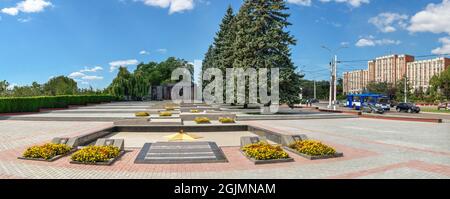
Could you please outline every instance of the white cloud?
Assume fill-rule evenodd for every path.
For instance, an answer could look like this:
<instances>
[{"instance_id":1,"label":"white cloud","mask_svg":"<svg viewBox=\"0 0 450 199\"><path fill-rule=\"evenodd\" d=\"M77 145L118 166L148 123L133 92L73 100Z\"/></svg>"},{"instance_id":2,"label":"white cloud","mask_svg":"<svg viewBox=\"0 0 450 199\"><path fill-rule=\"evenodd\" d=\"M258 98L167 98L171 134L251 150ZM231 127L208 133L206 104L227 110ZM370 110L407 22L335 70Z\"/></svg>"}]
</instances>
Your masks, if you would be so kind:
<instances>
[{"instance_id":1,"label":"white cloud","mask_svg":"<svg viewBox=\"0 0 450 199\"><path fill-rule=\"evenodd\" d=\"M139 63L138 60L132 59L128 60L122 60L114 61L109 63L110 67L110 72L113 72L120 67L129 67L127 66L137 65Z\"/></svg>"},{"instance_id":2,"label":"white cloud","mask_svg":"<svg viewBox=\"0 0 450 199\"><path fill-rule=\"evenodd\" d=\"M5 8L1 9L1 11L2 13L14 16L18 15L19 11L17 8L13 7L11 8Z\"/></svg>"},{"instance_id":3,"label":"white cloud","mask_svg":"<svg viewBox=\"0 0 450 199\"><path fill-rule=\"evenodd\" d=\"M103 80L104 78L100 76L85 76L80 79L84 80Z\"/></svg>"},{"instance_id":4,"label":"white cloud","mask_svg":"<svg viewBox=\"0 0 450 199\"><path fill-rule=\"evenodd\" d=\"M402 28L406 28L407 24L406 20L408 20L410 16L396 13L384 12L386 13L381 13L377 16L369 19L369 23L370 23L376 26L380 31L385 33L394 32L396 31L398 27Z\"/></svg>"},{"instance_id":5,"label":"white cloud","mask_svg":"<svg viewBox=\"0 0 450 199\"><path fill-rule=\"evenodd\" d=\"M83 74L85 73L78 72L75 72L71 73L68 77L76 79L77 78L81 78L87 75Z\"/></svg>"},{"instance_id":6,"label":"white cloud","mask_svg":"<svg viewBox=\"0 0 450 199\"><path fill-rule=\"evenodd\" d=\"M422 32L428 32L438 34L444 33L448 35L448 37L439 38L439 42L444 46L432 50L432 53L437 54L445 54L450 53L450 4L450 0L444 0L439 4L429 3L425 9L417 13L411 18L410 23L411 25L407 28L411 33Z\"/></svg>"},{"instance_id":7,"label":"white cloud","mask_svg":"<svg viewBox=\"0 0 450 199\"><path fill-rule=\"evenodd\" d=\"M411 18L411 25L407 28L411 32L423 32L442 33L446 33L450 35L450 0L443 0L442 4L435 4L431 3L424 10L417 13Z\"/></svg>"},{"instance_id":8,"label":"white cloud","mask_svg":"<svg viewBox=\"0 0 450 199\"><path fill-rule=\"evenodd\" d=\"M156 51L159 53L163 54L167 53L168 50L166 49L157 49Z\"/></svg>"},{"instance_id":9,"label":"white cloud","mask_svg":"<svg viewBox=\"0 0 450 199\"><path fill-rule=\"evenodd\" d=\"M142 1L145 5L158 7L165 8L169 8L169 13L171 14L188 10L192 10L194 7L194 0L139 0Z\"/></svg>"},{"instance_id":10,"label":"white cloud","mask_svg":"<svg viewBox=\"0 0 450 199\"><path fill-rule=\"evenodd\" d=\"M341 42L340 45L343 46L349 46L350 43L348 42Z\"/></svg>"},{"instance_id":11,"label":"white cloud","mask_svg":"<svg viewBox=\"0 0 450 199\"><path fill-rule=\"evenodd\" d=\"M375 39L375 37L371 36L367 36L369 37L366 37L359 39L355 46L360 47L371 47L375 46L392 45L398 45L402 42L398 40L384 39Z\"/></svg>"},{"instance_id":12,"label":"white cloud","mask_svg":"<svg viewBox=\"0 0 450 199\"><path fill-rule=\"evenodd\" d=\"M104 70L103 69L103 68L99 66L96 66L91 68L87 67L86 67L80 71L71 73L68 77L74 79L79 82L84 80L84 82L89 81L99 80L103 80L104 79L102 76L88 75L85 73L92 73L100 71Z\"/></svg>"},{"instance_id":13,"label":"white cloud","mask_svg":"<svg viewBox=\"0 0 450 199\"><path fill-rule=\"evenodd\" d=\"M52 6L52 4L50 1L42 0L25 0L18 3L17 3L15 7L3 8L1 11L2 13L14 16L18 15L20 12L29 13L36 13L41 12L45 10L45 8Z\"/></svg>"},{"instance_id":14,"label":"white cloud","mask_svg":"<svg viewBox=\"0 0 450 199\"><path fill-rule=\"evenodd\" d=\"M442 43L443 46L435 49L433 50L432 51L433 54L450 54L450 37L444 37L439 39L439 42Z\"/></svg>"},{"instance_id":15,"label":"white cloud","mask_svg":"<svg viewBox=\"0 0 450 199\"><path fill-rule=\"evenodd\" d=\"M360 7L362 4L366 3L366 4L370 3L370 0L317 0L323 3L335 2L338 3L345 3L351 6L352 7ZM288 3L294 4L302 6L311 6L312 4L312 0L287 0Z\"/></svg>"},{"instance_id":16,"label":"white cloud","mask_svg":"<svg viewBox=\"0 0 450 199\"><path fill-rule=\"evenodd\" d=\"M374 46L375 46L375 42L373 40L369 39L361 38L363 39L358 40L358 41L355 45L359 47Z\"/></svg>"},{"instance_id":17,"label":"white cloud","mask_svg":"<svg viewBox=\"0 0 450 199\"><path fill-rule=\"evenodd\" d=\"M81 73L86 72L96 72L101 71L104 69L100 66L96 66L92 68L86 67L84 69L80 70Z\"/></svg>"},{"instance_id":18,"label":"white cloud","mask_svg":"<svg viewBox=\"0 0 450 199\"><path fill-rule=\"evenodd\" d=\"M311 6L312 2L312 0L287 0L288 3L290 3L303 6Z\"/></svg>"},{"instance_id":19,"label":"white cloud","mask_svg":"<svg viewBox=\"0 0 450 199\"><path fill-rule=\"evenodd\" d=\"M337 3L345 3L353 7L359 7L363 4L365 3L368 4L370 3L370 0L320 0L318 1L323 2L325 3L333 1Z\"/></svg>"},{"instance_id":20,"label":"white cloud","mask_svg":"<svg viewBox=\"0 0 450 199\"><path fill-rule=\"evenodd\" d=\"M21 23L26 23L31 21L33 19L31 18L20 18L16 20Z\"/></svg>"},{"instance_id":21,"label":"white cloud","mask_svg":"<svg viewBox=\"0 0 450 199\"><path fill-rule=\"evenodd\" d=\"M143 50L138 53L141 55L148 55L151 53L145 50Z\"/></svg>"}]
</instances>

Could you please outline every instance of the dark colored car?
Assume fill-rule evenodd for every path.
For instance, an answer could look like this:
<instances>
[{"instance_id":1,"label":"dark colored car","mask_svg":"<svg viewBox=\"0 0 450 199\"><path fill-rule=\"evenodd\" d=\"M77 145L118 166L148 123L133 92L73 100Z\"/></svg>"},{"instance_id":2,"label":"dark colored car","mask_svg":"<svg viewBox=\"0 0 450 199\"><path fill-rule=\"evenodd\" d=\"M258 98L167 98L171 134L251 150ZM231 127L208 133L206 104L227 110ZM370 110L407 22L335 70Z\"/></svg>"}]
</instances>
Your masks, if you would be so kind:
<instances>
[{"instance_id":1,"label":"dark colored car","mask_svg":"<svg viewBox=\"0 0 450 199\"><path fill-rule=\"evenodd\" d=\"M367 105L365 105L362 109L363 112L369 113L373 113L384 114L385 110L383 108L375 106L371 104Z\"/></svg>"},{"instance_id":2,"label":"dark colored car","mask_svg":"<svg viewBox=\"0 0 450 199\"><path fill-rule=\"evenodd\" d=\"M438 110L444 109L445 110L450 110L450 103L440 103L438 106Z\"/></svg>"},{"instance_id":3,"label":"dark colored car","mask_svg":"<svg viewBox=\"0 0 450 199\"><path fill-rule=\"evenodd\" d=\"M317 99L309 99L309 102L312 103L319 103L319 100Z\"/></svg>"},{"instance_id":4,"label":"dark colored car","mask_svg":"<svg viewBox=\"0 0 450 199\"><path fill-rule=\"evenodd\" d=\"M417 106L411 103L399 103L396 108L397 111L400 112L405 111L403 112L414 113L420 113L420 108Z\"/></svg>"}]
</instances>

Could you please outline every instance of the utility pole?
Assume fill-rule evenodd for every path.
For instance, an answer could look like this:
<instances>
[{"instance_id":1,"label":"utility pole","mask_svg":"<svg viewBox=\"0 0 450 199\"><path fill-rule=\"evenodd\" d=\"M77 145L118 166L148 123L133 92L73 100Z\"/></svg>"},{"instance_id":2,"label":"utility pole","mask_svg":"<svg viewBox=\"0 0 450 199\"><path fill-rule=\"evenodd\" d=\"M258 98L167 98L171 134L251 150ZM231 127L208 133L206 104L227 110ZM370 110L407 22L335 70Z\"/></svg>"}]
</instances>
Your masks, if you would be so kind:
<instances>
[{"instance_id":1,"label":"utility pole","mask_svg":"<svg viewBox=\"0 0 450 199\"><path fill-rule=\"evenodd\" d=\"M407 91L408 93L407 88L407 78L406 76L405 76L404 80L405 78L404 83L404 103L407 103Z\"/></svg>"},{"instance_id":2,"label":"utility pole","mask_svg":"<svg viewBox=\"0 0 450 199\"><path fill-rule=\"evenodd\" d=\"M314 80L314 99L317 99L316 84L316 80Z\"/></svg>"},{"instance_id":3,"label":"utility pole","mask_svg":"<svg viewBox=\"0 0 450 199\"><path fill-rule=\"evenodd\" d=\"M333 109L336 110L337 100L337 61L338 63L337 55L335 55L334 60L334 75L333 73L334 79L333 83L334 87L334 96L333 100L334 100L333 104L333 106L334 104Z\"/></svg>"},{"instance_id":4,"label":"utility pole","mask_svg":"<svg viewBox=\"0 0 450 199\"><path fill-rule=\"evenodd\" d=\"M328 108L332 108L332 99L333 93L332 95L333 89L332 85L333 81L333 67L334 63L332 62L330 62L330 71L331 73L330 78L331 76L330 80L329 95L329 103Z\"/></svg>"},{"instance_id":5,"label":"utility pole","mask_svg":"<svg viewBox=\"0 0 450 199\"><path fill-rule=\"evenodd\" d=\"M337 96L337 65L338 61L337 58L337 52L342 49L348 48L348 46L342 46L339 48L335 50L331 50L331 49L327 47L322 45L321 47L327 50L333 55L334 55L332 62L330 64L331 73L330 84L330 96L328 108L332 108L332 106L334 110L336 110Z\"/></svg>"}]
</instances>

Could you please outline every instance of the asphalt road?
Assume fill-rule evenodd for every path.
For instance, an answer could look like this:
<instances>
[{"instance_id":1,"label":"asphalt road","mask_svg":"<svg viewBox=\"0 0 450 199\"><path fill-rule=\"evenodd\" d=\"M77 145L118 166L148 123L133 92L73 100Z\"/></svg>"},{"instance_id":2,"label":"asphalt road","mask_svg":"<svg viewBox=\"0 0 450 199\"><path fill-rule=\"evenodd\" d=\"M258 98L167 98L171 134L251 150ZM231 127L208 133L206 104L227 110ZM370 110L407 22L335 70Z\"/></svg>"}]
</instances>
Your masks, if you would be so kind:
<instances>
[{"instance_id":1,"label":"asphalt road","mask_svg":"<svg viewBox=\"0 0 450 199\"><path fill-rule=\"evenodd\" d=\"M418 114L416 113L408 113L402 112L400 113L395 110L395 108L392 108L391 111L386 112L385 115L399 116L412 117L424 118L441 119L445 120L450 121L450 114L442 113L434 113L422 112ZM313 104L321 108L327 108L328 104L329 103L322 102L321 103ZM352 110L344 107L340 107L337 109L342 110Z\"/></svg>"}]
</instances>

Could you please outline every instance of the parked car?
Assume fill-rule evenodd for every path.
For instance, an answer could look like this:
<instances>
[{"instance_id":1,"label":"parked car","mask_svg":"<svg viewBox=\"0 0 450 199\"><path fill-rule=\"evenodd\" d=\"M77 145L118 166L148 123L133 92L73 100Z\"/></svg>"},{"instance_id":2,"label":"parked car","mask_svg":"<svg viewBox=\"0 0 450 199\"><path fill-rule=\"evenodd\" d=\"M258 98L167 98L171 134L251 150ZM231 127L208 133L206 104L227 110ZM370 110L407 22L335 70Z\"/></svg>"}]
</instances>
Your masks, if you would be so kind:
<instances>
[{"instance_id":1,"label":"parked car","mask_svg":"<svg viewBox=\"0 0 450 199\"><path fill-rule=\"evenodd\" d=\"M445 103L440 103L438 106L438 110L444 109L445 110L450 110L450 103L443 102Z\"/></svg>"},{"instance_id":2,"label":"parked car","mask_svg":"<svg viewBox=\"0 0 450 199\"><path fill-rule=\"evenodd\" d=\"M399 103L396 108L397 111L400 112L404 111L410 113L420 113L420 111L421 111L419 107L411 103Z\"/></svg>"},{"instance_id":3,"label":"parked car","mask_svg":"<svg viewBox=\"0 0 450 199\"><path fill-rule=\"evenodd\" d=\"M385 110L383 108L375 106L376 105L368 104L370 105L365 105L362 109L363 112L369 113L373 113L384 114Z\"/></svg>"},{"instance_id":4,"label":"parked car","mask_svg":"<svg viewBox=\"0 0 450 199\"><path fill-rule=\"evenodd\" d=\"M319 103L319 100L317 99L310 99L309 102L314 104L315 103Z\"/></svg>"},{"instance_id":5,"label":"parked car","mask_svg":"<svg viewBox=\"0 0 450 199\"><path fill-rule=\"evenodd\" d=\"M390 104L391 108L393 108L397 106L398 104L398 102L393 100L392 100Z\"/></svg>"}]
</instances>

